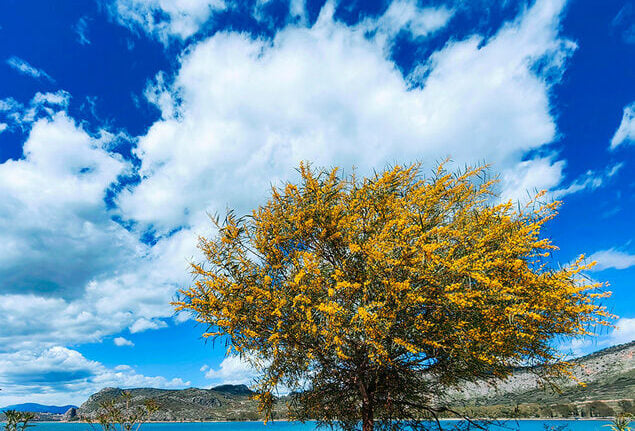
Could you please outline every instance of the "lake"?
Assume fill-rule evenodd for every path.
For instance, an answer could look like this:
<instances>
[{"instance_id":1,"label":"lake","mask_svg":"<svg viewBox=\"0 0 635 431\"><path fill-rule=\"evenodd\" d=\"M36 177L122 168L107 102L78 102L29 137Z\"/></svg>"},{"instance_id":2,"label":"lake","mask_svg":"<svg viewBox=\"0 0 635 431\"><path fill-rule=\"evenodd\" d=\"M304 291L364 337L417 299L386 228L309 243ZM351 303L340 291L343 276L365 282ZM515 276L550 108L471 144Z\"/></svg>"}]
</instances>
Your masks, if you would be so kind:
<instances>
[{"instance_id":1,"label":"lake","mask_svg":"<svg viewBox=\"0 0 635 431\"><path fill-rule=\"evenodd\" d=\"M265 426L262 422L230 422L186 423L149 423L142 426L140 431L311 431L315 429L315 424L310 422L304 424L297 422L276 421ZM506 421L503 426L489 426L494 431L610 431L605 425L611 422L604 420L522 420L520 421ZM98 425L90 425L83 423L52 423L34 423L33 431L102 431ZM455 421L443 421L443 427L451 429Z\"/></svg>"}]
</instances>

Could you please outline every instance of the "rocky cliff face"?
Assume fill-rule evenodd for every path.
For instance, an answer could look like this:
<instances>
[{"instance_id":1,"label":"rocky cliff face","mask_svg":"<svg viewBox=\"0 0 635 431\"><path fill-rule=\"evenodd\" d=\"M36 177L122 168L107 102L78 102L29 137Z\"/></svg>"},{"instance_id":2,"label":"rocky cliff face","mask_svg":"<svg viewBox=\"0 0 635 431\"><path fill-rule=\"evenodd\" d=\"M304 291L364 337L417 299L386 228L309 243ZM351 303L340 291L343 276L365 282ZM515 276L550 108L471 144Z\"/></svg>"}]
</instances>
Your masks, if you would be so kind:
<instances>
[{"instance_id":1,"label":"rocky cliff face","mask_svg":"<svg viewBox=\"0 0 635 431\"><path fill-rule=\"evenodd\" d=\"M526 369L518 370L508 379L493 386L481 383L466 384L460 391L455 391L450 395L456 404L470 406L475 411L487 412L497 409L511 414L513 408L521 411L521 416L537 417L598 416L610 416L620 412L635 413L635 341L599 351L572 361L576 366L572 369L575 379L560 380L557 389L540 387L536 373Z\"/></svg>"},{"instance_id":2,"label":"rocky cliff face","mask_svg":"<svg viewBox=\"0 0 635 431\"><path fill-rule=\"evenodd\" d=\"M627 344L612 347L572 361L575 365L572 371L576 380L561 380L559 383L560 389L567 393L574 392L577 398L581 397L585 399L600 399L608 397L617 397L635 394L635 391L625 391L634 387L633 373L635 369L635 341ZM540 399L559 397L563 394L540 390L536 373L522 369L517 371L508 379L499 383L494 387L477 383L466 385L461 392L464 398L490 400L494 400L500 397L510 398L518 398L518 401L533 398L529 395L538 389L541 393ZM585 384L587 389L582 388L576 381Z\"/></svg>"},{"instance_id":3,"label":"rocky cliff face","mask_svg":"<svg viewBox=\"0 0 635 431\"><path fill-rule=\"evenodd\" d=\"M64 413L63 418L64 421L74 421L78 419L77 412L77 408L73 407L71 407Z\"/></svg>"}]
</instances>

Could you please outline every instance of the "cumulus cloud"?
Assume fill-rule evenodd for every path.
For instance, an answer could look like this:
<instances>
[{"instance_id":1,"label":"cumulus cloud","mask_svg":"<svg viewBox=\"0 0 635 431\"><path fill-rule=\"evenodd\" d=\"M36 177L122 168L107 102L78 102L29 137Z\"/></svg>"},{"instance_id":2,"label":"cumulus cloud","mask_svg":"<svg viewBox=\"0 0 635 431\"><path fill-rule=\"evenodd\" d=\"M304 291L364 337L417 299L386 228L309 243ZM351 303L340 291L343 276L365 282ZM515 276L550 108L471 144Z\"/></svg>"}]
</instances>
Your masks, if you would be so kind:
<instances>
[{"instance_id":1,"label":"cumulus cloud","mask_svg":"<svg viewBox=\"0 0 635 431\"><path fill-rule=\"evenodd\" d=\"M387 56L383 39L369 38L363 29L333 21L332 10L325 7L313 28L287 26L270 42L235 33L220 33L194 46L182 57L181 67L172 85L166 86L162 76L149 92L164 115L139 141L136 152L142 163L140 173L145 181L120 195L118 202L124 214L163 233L184 226L195 226L203 210L222 211L228 206L244 211L264 197L270 183L286 178L301 159L311 160L317 165L357 166L364 173L392 162L422 160L431 164L449 155L460 164L486 159L511 182L510 191L525 193L523 188L550 188L561 182L564 162L543 157L522 161L523 155L554 140L556 131L548 100L549 82L532 69L534 61L558 69L564 67L563 60L574 50L574 44L558 37L558 20L562 1L539 1L514 22L507 25L488 41L478 36L461 41L452 41L422 64L411 76L404 77Z\"/></svg>"},{"instance_id":2,"label":"cumulus cloud","mask_svg":"<svg viewBox=\"0 0 635 431\"><path fill-rule=\"evenodd\" d=\"M164 321L154 319L150 320L145 318L142 318L135 321L130 327L130 333L136 333L141 332L149 330L162 328L168 326Z\"/></svg>"},{"instance_id":3,"label":"cumulus cloud","mask_svg":"<svg viewBox=\"0 0 635 431\"><path fill-rule=\"evenodd\" d=\"M617 270L626 269L635 266L635 254L630 254L626 252L618 250L614 248L610 248L610 249L598 251L589 256L588 261L596 261L597 263L592 269L592 271L600 271L608 269L619 269Z\"/></svg>"},{"instance_id":4,"label":"cumulus cloud","mask_svg":"<svg viewBox=\"0 0 635 431\"><path fill-rule=\"evenodd\" d=\"M134 345L135 344L131 341L123 337L115 337L113 341L116 346L121 347L126 346L133 347Z\"/></svg>"},{"instance_id":5,"label":"cumulus cloud","mask_svg":"<svg viewBox=\"0 0 635 431\"><path fill-rule=\"evenodd\" d=\"M212 385L223 384L252 384L258 373L249 363L238 356L233 355L225 357L216 370L205 365L200 370L205 373L205 378L212 380Z\"/></svg>"},{"instance_id":6,"label":"cumulus cloud","mask_svg":"<svg viewBox=\"0 0 635 431\"><path fill-rule=\"evenodd\" d=\"M91 394L105 387L119 387L123 388L140 387L181 388L191 384L179 378L168 379L161 376L147 376L138 373L129 366L125 365L109 368L98 362L89 360L77 351L59 346L55 346L41 351L25 351L10 353L0 353L0 384L3 390L0 396L0 405L24 402L37 402L44 403L57 402L62 394L67 402L81 403Z\"/></svg>"},{"instance_id":7,"label":"cumulus cloud","mask_svg":"<svg viewBox=\"0 0 635 431\"><path fill-rule=\"evenodd\" d=\"M54 79L43 70L35 67L31 65L26 61L18 57L14 56L7 59L6 63L12 68L22 74L38 79L43 78L51 82L54 82Z\"/></svg>"},{"instance_id":8,"label":"cumulus cloud","mask_svg":"<svg viewBox=\"0 0 635 431\"><path fill-rule=\"evenodd\" d=\"M624 108L622 119L620 124L611 140L610 148L614 149L621 145L626 145L635 143L635 101Z\"/></svg>"},{"instance_id":9,"label":"cumulus cloud","mask_svg":"<svg viewBox=\"0 0 635 431\"><path fill-rule=\"evenodd\" d=\"M192 237L175 234L169 244L161 243L151 248L139 240L139 235L132 233L116 222L105 201L106 194L120 176L129 172L129 163L109 150L118 137L104 132L97 136L89 135L62 110L34 122L23 148L24 157L18 160L8 160L0 165L0 265L0 352L61 344L95 341L129 327L135 332L167 326L156 318L173 314L169 301L177 289L189 281L187 258L195 247ZM54 93L34 98L56 103L61 101Z\"/></svg>"},{"instance_id":10,"label":"cumulus cloud","mask_svg":"<svg viewBox=\"0 0 635 431\"><path fill-rule=\"evenodd\" d=\"M610 345L621 344L630 342L635 340L635 318L620 318L616 323L615 328L610 335L608 343Z\"/></svg>"},{"instance_id":11,"label":"cumulus cloud","mask_svg":"<svg viewBox=\"0 0 635 431\"><path fill-rule=\"evenodd\" d=\"M503 200L526 201L533 198L540 190L547 190L560 184L563 178L563 169L566 163L562 160L558 161L554 161L553 157L540 157L518 162L512 168L505 169L502 173L501 178L503 188L500 195Z\"/></svg>"},{"instance_id":12,"label":"cumulus cloud","mask_svg":"<svg viewBox=\"0 0 635 431\"><path fill-rule=\"evenodd\" d=\"M106 188L127 168L127 163L106 150L107 143L91 137L62 112L50 119L40 119L33 126L23 148L24 158L19 160L9 160L0 165L0 193L3 197L0 208L0 293L21 292L53 293L57 296L72 297L82 293L88 283L95 275L120 266L136 250L136 240L107 216L103 199Z\"/></svg>"}]
</instances>

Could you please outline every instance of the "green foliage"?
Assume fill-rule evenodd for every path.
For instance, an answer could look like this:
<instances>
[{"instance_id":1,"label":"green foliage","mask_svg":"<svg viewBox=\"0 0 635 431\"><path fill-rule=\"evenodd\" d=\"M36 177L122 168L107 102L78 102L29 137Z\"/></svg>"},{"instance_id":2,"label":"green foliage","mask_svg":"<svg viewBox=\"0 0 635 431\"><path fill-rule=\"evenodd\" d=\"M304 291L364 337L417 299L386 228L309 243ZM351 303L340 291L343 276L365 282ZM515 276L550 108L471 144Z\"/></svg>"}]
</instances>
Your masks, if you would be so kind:
<instances>
[{"instance_id":1,"label":"green foliage","mask_svg":"<svg viewBox=\"0 0 635 431\"><path fill-rule=\"evenodd\" d=\"M630 431L633 429L629 426L632 420L632 415L628 414L620 414L615 417L611 422L612 423L604 426L610 427L611 431Z\"/></svg>"},{"instance_id":2,"label":"green foliage","mask_svg":"<svg viewBox=\"0 0 635 431\"><path fill-rule=\"evenodd\" d=\"M6 423L4 429L6 431L24 431L29 427L33 427L29 423L35 416L35 414L30 412L22 412L14 410L5 410L4 413L6 417Z\"/></svg>"}]
</instances>

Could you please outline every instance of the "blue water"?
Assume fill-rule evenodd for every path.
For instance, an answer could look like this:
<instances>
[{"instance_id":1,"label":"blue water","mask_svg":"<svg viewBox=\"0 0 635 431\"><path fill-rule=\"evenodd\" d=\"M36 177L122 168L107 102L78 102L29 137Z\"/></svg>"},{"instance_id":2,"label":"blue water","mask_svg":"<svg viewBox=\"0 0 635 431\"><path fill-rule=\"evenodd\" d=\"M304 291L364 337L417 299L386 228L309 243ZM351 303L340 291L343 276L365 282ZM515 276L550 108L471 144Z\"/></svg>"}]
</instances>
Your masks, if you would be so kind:
<instances>
[{"instance_id":1,"label":"blue water","mask_svg":"<svg viewBox=\"0 0 635 431\"><path fill-rule=\"evenodd\" d=\"M150 423L142 425L139 431L311 431L315 430L315 424L310 422L306 423L278 421L265 425L261 422L225 422L203 423ZM604 425L610 422L602 420L522 420L520 421L506 421L503 426L493 425L487 427L494 431L609 431ZM101 431L100 426L81 423L35 423L31 430L36 431ZM452 429L455 421L443 421L443 428Z\"/></svg>"}]
</instances>

